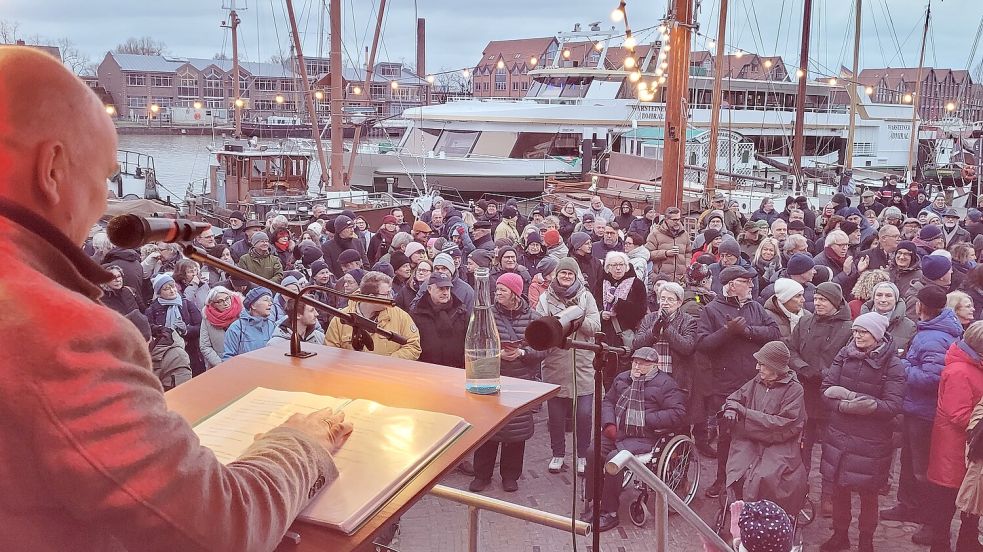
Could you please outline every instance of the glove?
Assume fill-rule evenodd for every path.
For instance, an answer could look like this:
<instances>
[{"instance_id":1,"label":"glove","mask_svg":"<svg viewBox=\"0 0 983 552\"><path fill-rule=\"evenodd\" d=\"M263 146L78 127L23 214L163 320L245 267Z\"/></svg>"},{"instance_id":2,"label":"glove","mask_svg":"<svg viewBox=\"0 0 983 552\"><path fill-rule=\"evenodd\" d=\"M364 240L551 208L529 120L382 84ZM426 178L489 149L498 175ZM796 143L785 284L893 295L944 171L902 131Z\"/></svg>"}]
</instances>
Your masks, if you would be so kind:
<instances>
[{"instance_id":1,"label":"glove","mask_svg":"<svg viewBox=\"0 0 983 552\"><path fill-rule=\"evenodd\" d=\"M603 428L602 433L605 437L612 441L616 441L617 437L617 428L615 424L611 424L609 423Z\"/></svg>"},{"instance_id":2,"label":"glove","mask_svg":"<svg viewBox=\"0 0 983 552\"><path fill-rule=\"evenodd\" d=\"M855 398L847 400L841 400L838 405L838 410L843 413L858 415L868 415L874 413L877 408L876 400L868 396L859 396Z\"/></svg>"},{"instance_id":3,"label":"glove","mask_svg":"<svg viewBox=\"0 0 983 552\"><path fill-rule=\"evenodd\" d=\"M732 334L743 335L747 327L746 320L742 317L737 317L728 321L726 324L727 331Z\"/></svg>"},{"instance_id":4,"label":"glove","mask_svg":"<svg viewBox=\"0 0 983 552\"><path fill-rule=\"evenodd\" d=\"M737 422L739 417L737 412L734 410L726 410L723 415L724 420L730 423L734 423Z\"/></svg>"},{"instance_id":5,"label":"glove","mask_svg":"<svg viewBox=\"0 0 983 552\"><path fill-rule=\"evenodd\" d=\"M182 320L178 320L175 324L174 329L179 335L184 336L187 334L187 327L186 323Z\"/></svg>"},{"instance_id":6,"label":"glove","mask_svg":"<svg viewBox=\"0 0 983 552\"><path fill-rule=\"evenodd\" d=\"M824 391L824 396L830 399L850 400L857 398L857 393L840 386L831 386Z\"/></svg>"}]
</instances>

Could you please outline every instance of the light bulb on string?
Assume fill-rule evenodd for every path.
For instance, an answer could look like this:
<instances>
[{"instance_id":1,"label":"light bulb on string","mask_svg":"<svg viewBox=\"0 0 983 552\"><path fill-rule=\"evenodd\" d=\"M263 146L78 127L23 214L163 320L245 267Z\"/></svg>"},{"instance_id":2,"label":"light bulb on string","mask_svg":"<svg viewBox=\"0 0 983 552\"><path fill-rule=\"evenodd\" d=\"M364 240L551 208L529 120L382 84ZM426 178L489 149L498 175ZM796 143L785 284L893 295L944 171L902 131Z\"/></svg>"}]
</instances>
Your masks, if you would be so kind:
<instances>
[{"instance_id":1,"label":"light bulb on string","mask_svg":"<svg viewBox=\"0 0 983 552\"><path fill-rule=\"evenodd\" d=\"M630 34L627 35L623 43L624 48L631 50L635 48L637 44L636 39Z\"/></svg>"},{"instance_id":2,"label":"light bulb on string","mask_svg":"<svg viewBox=\"0 0 983 552\"><path fill-rule=\"evenodd\" d=\"M610 16L612 21L617 22L623 21L625 17L625 14L623 10L623 4L612 11Z\"/></svg>"},{"instance_id":3,"label":"light bulb on string","mask_svg":"<svg viewBox=\"0 0 983 552\"><path fill-rule=\"evenodd\" d=\"M638 88L639 92L643 92L648 89L648 84L645 82L638 82L637 87Z\"/></svg>"},{"instance_id":4,"label":"light bulb on string","mask_svg":"<svg viewBox=\"0 0 983 552\"><path fill-rule=\"evenodd\" d=\"M909 93L910 94L905 94L903 97L903 102L906 103L911 103L913 99L913 95Z\"/></svg>"},{"instance_id":5,"label":"light bulb on string","mask_svg":"<svg viewBox=\"0 0 983 552\"><path fill-rule=\"evenodd\" d=\"M764 63L764 67L766 68L770 68L773 66L773 62L770 60L765 60Z\"/></svg>"},{"instance_id":6,"label":"light bulb on string","mask_svg":"<svg viewBox=\"0 0 983 552\"><path fill-rule=\"evenodd\" d=\"M603 50L604 46L604 44L603 43L599 41L594 44L594 48L596 51L600 51Z\"/></svg>"},{"instance_id":7,"label":"light bulb on string","mask_svg":"<svg viewBox=\"0 0 983 552\"><path fill-rule=\"evenodd\" d=\"M564 51L563 49L562 55L564 58L565 59L569 59L571 56L571 52L569 49L565 49Z\"/></svg>"},{"instance_id":8,"label":"light bulb on string","mask_svg":"<svg viewBox=\"0 0 983 552\"><path fill-rule=\"evenodd\" d=\"M505 66L505 64L503 60L499 60L496 65L498 69L503 69Z\"/></svg>"},{"instance_id":9,"label":"light bulb on string","mask_svg":"<svg viewBox=\"0 0 983 552\"><path fill-rule=\"evenodd\" d=\"M628 76L629 80L634 83L639 81L641 77L641 73L637 71L632 71Z\"/></svg>"},{"instance_id":10,"label":"light bulb on string","mask_svg":"<svg viewBox=\"0 0 983 552\"><path fill-rule=\"evenodd\" d=\"M660 24L657 29L660 34L664 34L667 32L667 28L665 24Z\"/></svg>"},{"instance_id":11,"label":"light bulb on string","mask_svg":"<svg viewBox=\"0 0 983 552\"><path fill-rule=\"evenodd\" d=\"M946 103L945 108L946 110L950 112L955 111L956 107L955 103L950 101L951 102Z\"/></svg>"},{"instance_id":12,"label":"light bulb on string","mask_svg":"<svg viewBox=\"0 0 983 552\"><path fill-rule=\"evenodd\" d=\"M658 80L658 83L661 84L665 83L667 78L664 74L663 76L660 76Z\"/></svg>"},{"instance_id":13,"label":"light bulb on string","mask_svg":"<svg viewBox=\"0 0 983 552\"><path fill-rule=\"evenodd\" d=\"M838 81L837 80L835 77L831 77L828 81L829 85L834 86L836 85Z\"/></svg>"},{"instance_id":14,"label":"light bulb on string","mask_svg":"<svg viewBox=\"0 0 983 552\"><path fill-rule=\"evenodd\" d=\"M865 87L865 92L868 96L873 94L874 90L873 87L869 86Z\"/></svg>"},{"instance_id":15,"label":"light bulb on string","mask_svg":"<svg viewBox=\"0 0 983 552\"><path fill-rule=\"evenodd\" d=\"M665 61L660 64L660 68L664 70L667 69L668 69L669 64Z\"/></svg>"},{"instance_id":16,"label":"light bulb on string","mask_svg":"<svg viewBox=\"0 0 983 552\"><path fill-rule=\"evenodd\" d=\"M658 76L662 76L664 74L664 70L661 67L656 69L655 74L658 78Z\"/></svg>"},{"instance_id":17,"label":"light bulb on string","mask_svg":"<svg viewBox=\"0 0 983 552\"><path fill-rule=\"evenodd\" d=\"M796 78L802 78L804 75L804 71L801 69L797 69L796 72Z\"/></svg>"},{"instance_id":18,"label":"light bulb on string","mask_svg":"<svg viewBox=\"0 0 983 552\"><path fill-rule=\"evenodd\" d=\"M734 54L735 57L739 59L744 56L744 51L742 50L737 50Z\"/></svg>"},{"instance_id":19,"label":"light bulb on string","mask_svg":"<svg viewBox=\"0 0 983 552\"><path fill-rule=\"evenodd\" d=\"M711 39L709 39L708 41L707 39L706 45L708 49L712 49L715 48L715 41Z\"/></svg>"},{"instance_id":20,"label":"light bulb on string","mask_svg":"<svg viewBox=\"0 0 983 552\"><path fill-rule=\"evenodd\" d=\"M634 57L630 56L629 56L624 59L624 67L627 69L633 69L636 65L636 61Z\"/></svg>"}]
</instances>

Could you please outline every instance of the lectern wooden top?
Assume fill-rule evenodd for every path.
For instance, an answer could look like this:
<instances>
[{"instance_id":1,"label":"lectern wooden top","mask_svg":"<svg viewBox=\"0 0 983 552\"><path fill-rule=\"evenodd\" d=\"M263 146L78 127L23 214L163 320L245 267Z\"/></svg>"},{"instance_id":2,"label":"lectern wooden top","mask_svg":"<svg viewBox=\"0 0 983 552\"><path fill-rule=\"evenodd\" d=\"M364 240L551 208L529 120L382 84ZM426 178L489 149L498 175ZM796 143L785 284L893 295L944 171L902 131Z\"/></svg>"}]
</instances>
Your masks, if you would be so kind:
<instances>
[{"instance_id":1,"label":"lectern wooden top","mask_svg":"<svg viewBox=\"0 0 983 552\"><path fill-rule=\"evenodd\" d=\"M554 385L503 377L501 393L494 395L477 395L465 392L465 370L304 343L304 350L317 352L316 356L300 359L283 356L289 347L285 344L265 348L231 359L165 394L169 407L193 424L256 387L308 392L339 397L368 399L390 406L443 412L463 417L472 427L446 451L433 461L356 533L348 535L309 523L295 522L291 529L301 535L300 546L281 544L278 551L324 550L341 551L354 549L368 542L387 521L408 509L475 447L503 426L511 416L555 396L560 389Z\"/></svg>"}]
</instances>

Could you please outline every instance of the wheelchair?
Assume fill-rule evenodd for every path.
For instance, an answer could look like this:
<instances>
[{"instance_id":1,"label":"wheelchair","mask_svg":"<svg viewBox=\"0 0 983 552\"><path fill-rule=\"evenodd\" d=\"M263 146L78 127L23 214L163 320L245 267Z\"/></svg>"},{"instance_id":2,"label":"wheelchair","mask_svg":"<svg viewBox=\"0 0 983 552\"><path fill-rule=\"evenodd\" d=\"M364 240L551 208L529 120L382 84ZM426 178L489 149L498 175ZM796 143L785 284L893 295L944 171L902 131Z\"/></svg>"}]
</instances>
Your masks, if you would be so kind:
<instances>
[{"instance_id":1,"label":"wheelchair","mask_svg":"<svg viewBox=\"0 0 983 552\"><path fill-rule=\"evenodd\" d=\"M660 437L650 452L636 456L643 464L666 484L685 504L689 505L696 495L699 487L700 473L699 459L693 439L688 434L670 432ZM649 515L648 503L649 495L654 491L637 478L631 470L626 468L623 472L622 489L627 488L633 481L638 494L629 506L629 517L636 526L642 527Z\"/></svg>"}]
</instances>

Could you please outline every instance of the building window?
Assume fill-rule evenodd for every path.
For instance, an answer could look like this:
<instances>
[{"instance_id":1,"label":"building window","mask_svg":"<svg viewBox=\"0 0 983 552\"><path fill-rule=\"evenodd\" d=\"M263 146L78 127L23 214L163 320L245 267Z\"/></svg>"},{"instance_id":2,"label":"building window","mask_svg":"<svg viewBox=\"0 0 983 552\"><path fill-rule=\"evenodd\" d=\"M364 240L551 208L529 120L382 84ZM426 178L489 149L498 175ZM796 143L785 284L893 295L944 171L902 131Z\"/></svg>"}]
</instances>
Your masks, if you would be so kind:
<instances>
[{"instance_id":1,"label":"building window","mask_svg":"<svg viewBox=\"0 0 983 552\"><path fill-rule=\"evenodd\" d=\"M272 79L256 79L254 82L255 89L258 91L276 91L276 82Z\"/></svg>"},{"instance_id":2,"label":"building window","mask_svg":"<svg viewBox=\"0 0 983 552\"><path fill-rule=\"evenodd\" d=\"M280 90L283 91L292 92L297 90L297 86L295 81L291 80L280 80Z\"/></svg>"},{"instance_id":3,"label":"building window","mask_svg":"<svg viewBox=\"0 0 983 552\"><path fill-rule=\"evenodd\" d=\"M290 101L286 101L278 106L280 111L295 112L297 111L297 107L296 102Z\"/></svg>"},{"instance_id":4,"label":"building window","mask_svg":"<svg viewBox=\"0 0 983 552\"><path fill-rule=\"evenodd\" d=\"M173 86L173 77L169 75L155 75L150 75L150 80L151 86L156 87L169 87Z\"/></svg>"},{"instance_id":5,"label":"building window","mask_svg":"<svg viewBox=\"0 0 983 552\"><path fill-rule=\"evenodd\" d=\"M127 103L128 107L133 108L144 109L148 107L148 98L145 96L129 96Z\"/></svg>"},{"instance_id":6,"label":"building window","mask_svg":"<svg viewBox=\"0 0 983 552\"><path fill-rule=\"evenodd\" d=\"M521 83L517 81L513 81L512 84L512 89L513 91L517 91L520 90L520 85Z\"/></svg>"},{"instance_id":7,"label":"building window","mask_svg":"<svg viewBox=\"0 0 983 552\"><path fill-rule=\"evenodd\" d=\"M398 77L400 74L400 66L393 64L383 64L380 68L380 74L385 77Z\"/></svg>"},{"instance_id":8,"label":"building window","mask_svg":"<svg viewBox=\"0 0 983 552\"><path fill-rule=\"evenodd\" d=\"M271 100L255 100L253 103L253 109L263 111L272 111L274 108L274 102Z\"/></svg>"},{"instance_id":9,"label":"building window","mask_svg":"<svg viewBox=\"0 0 983 552\"><path fill-rule=\"evenodd\" d=\"M181 96L196 97L199 95L198 86L198 81L196 76L189 74L181 77L177 95Z\"/></svg>"},{"instance_id":10,"label":"building window","mask_svg":"<svg viewBox=\"0 0 983 552\"><path fill-rule=\"evenodd\" d=\"M128 86L145 86L147 83L145 74L127 73L127 82Z\"/></svg>"},{"instance_id":11,"label":"building window","mask_svg":"<svg viewBox=\"0 0 983 552\"><path fill-rule=\"evenodd\" d=\"M372 99L379 98L385 98L387 86L379 84L371 84L370 87L370 95Z\"/></svg>"},{"instance_id":12,"label":"building window","mask_svg":"<svg viewBox=\"0 0 983 552\"><path fill-rule=\"evenodd\" d=\"M206 77L204 81L203 92L203 96L207 98L224 98L225 96L224 88L222 80L220 78Z\"/></svg>"},{"instance_id":13,"label":"building window","mask_svg":"<svg viewBox=\"0 0 983 552\"><path fill-rule=\"evenodd\" d=\"M205 102L205 107L209 109L221 109L225 107L225 103L224 99L207 99Z\"/></svg>"},{"instance_id":14,"label":"building window","mask_svg":"<svg viewBox=\"0 0 983 552\"><path fill-rule=\"evenodd\" d=\"M171 107L173 103L173 98L166 96L153 96L152 99L152 103L157 105L160 107Z\"/></svg>"},{"instance_id":15,"label":"building window","mask_svg":"<svg viewBox=\"0 0 983 552\"><path fill-rule=\"evenodd\" d=\"M495 91L503 91L507 89L507 74L504 68L496 70L495 77Z\"/></svg>"}]
</instances>

